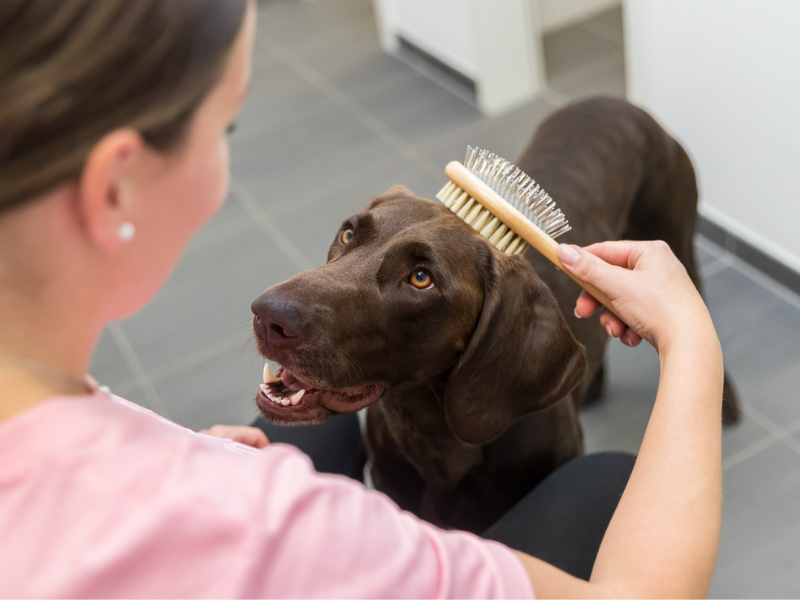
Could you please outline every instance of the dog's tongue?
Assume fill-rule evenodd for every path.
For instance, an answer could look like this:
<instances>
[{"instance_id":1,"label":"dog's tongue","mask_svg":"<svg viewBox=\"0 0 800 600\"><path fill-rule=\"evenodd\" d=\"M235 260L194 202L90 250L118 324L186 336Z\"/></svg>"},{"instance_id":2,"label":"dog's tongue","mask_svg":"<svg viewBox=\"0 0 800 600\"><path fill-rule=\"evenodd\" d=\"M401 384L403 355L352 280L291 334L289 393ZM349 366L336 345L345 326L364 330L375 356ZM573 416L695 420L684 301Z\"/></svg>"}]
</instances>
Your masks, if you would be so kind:
<instances>
[{"instance_id":1,"label":"dog's tongue","mask_svg":"<svg viewBox=\"0 0 800 600\"><path fill-rule=\"evenodd\" d=\"M284 386L293 391L298 391L302 389L307 391L314 388L313 386L304 383L300 381L290 372L284 368L280 375L281 380Z\"/></svg>"}]
</instances>

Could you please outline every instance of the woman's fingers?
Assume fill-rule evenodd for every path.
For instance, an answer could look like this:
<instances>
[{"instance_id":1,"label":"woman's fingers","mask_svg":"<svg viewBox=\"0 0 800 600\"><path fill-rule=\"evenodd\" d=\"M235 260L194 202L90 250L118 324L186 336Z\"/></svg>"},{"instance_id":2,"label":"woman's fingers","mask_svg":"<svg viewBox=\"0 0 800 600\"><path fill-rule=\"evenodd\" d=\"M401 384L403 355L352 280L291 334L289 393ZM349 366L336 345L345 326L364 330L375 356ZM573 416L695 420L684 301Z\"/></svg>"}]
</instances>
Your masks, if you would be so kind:
<instances>
[{"instance_id":1,"label":"woman's fingers","mask_svg":"<svg viewBox=\"0 0 800 600\"><path fill-rule=\"evenodd\" d=\"M575 316L579 318L588 318L603 306L594 298L584 290L581 293L576 303Z\"/></svg>"},{"instance_id":2,"label":"woman's fingers","mask_svg":"<svg viewBox=\"0 0 800 600\"><path fill-rule=\"evenodd\" d=\"M215 425L209 429L201 430L199 433L225 439L230 439L249 446L257 448L264 448L270 443L265 433L259 428L247 426L239 426Z\"/></svg>"},{"instance_id":3,"label":"woman's fingers","mask_svg":"<svg viewBox=\"0 0 800 600\"><path fill-rule=\"evenodd\" d=\"M617 266L629 269L633 268L640 257L647 242L620 240L594 243L582 249L593 254L607 263Z\"/></svg>"},{"instance_id":4,"label":"woman's fingers","mask_svg":"<svg viewBox=\"0 0 800 600\"><path fill-rule=\"evenodd\" d=\"M630 347L634 347L640 344L643 338L630 328L627 328L626 330L620 338L621 342L626 345Z\"/></svg>"},{"instance_id":5,"label":"woman's fingers","mask_svg":"<svg viewBox=\"0 0 800 600\"><path fill-rule=\"evenodd\" d=\"M641 338L612 313L604 308L600 318L600 324L606 331L610 337L618 337L627 345L634 346L641 342ZM587 318L594 314L598 309L603 308L601 304L584 290L581 293L576 303L575 314L578 318Z\"/></svg>"}]
</instances>

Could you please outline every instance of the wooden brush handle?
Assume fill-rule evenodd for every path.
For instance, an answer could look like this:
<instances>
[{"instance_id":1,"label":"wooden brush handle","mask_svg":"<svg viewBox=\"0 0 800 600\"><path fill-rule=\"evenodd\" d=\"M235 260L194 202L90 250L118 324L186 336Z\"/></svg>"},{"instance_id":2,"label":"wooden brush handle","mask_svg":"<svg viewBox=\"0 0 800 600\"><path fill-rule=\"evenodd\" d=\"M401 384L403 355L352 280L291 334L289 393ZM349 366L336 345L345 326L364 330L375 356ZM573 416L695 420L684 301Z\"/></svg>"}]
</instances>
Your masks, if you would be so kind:
<instances>
[{"instance_id":1,"label":"wooden brush handle","mask_svg":"<svg viewBox=\"0 0 800 600\"><path fill-rule=\"evenodd\" d=\"M563 265L557 255L556 248L560 244L535 225L501 196L476 176L466 167L458 161L451 161L446 167L445 172L452 181L488 210L549 260L557 267L569 276L599 302L619 318L608 297L599 290L590 284L582 281L570 273Z\"/></svg>"}]
</instances>

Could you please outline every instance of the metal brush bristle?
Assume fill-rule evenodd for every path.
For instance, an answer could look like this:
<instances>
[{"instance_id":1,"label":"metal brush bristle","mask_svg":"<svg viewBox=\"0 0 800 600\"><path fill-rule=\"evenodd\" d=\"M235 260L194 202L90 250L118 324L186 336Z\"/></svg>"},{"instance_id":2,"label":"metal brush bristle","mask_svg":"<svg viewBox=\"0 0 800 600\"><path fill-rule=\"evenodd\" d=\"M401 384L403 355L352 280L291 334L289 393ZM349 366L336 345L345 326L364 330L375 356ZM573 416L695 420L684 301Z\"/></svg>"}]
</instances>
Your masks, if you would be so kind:
<instances>
[{"instance_id":1,"label":"metal brush bristle","mask_svg":"<svg viewBox=\"0 0 800 600\"><path fill-rule=\"evenodd\" d=\"M571 229L566 218L561 211L555 207L555 203L542 187L520 169L508 161L486 150L468 146L464 165L473 173L525 216L533 223L554 239Z\"/></svg>"},{"instance_id":2,"label":"metal brush bristle","mask_svg":"<svg viewBox=\"0 0 800 600\"><path fill-rule=\"evenodd\" d=\"M566 218L543 188L525 173L508 161L486 150L468 146L464 166L540 229L554 239L571 229ZM486 237L499 250L508 254L519 254L527 248L527 242L513 232L494 215L451 181L435 196L461 218Z\"/></svg>"}]
</instances>

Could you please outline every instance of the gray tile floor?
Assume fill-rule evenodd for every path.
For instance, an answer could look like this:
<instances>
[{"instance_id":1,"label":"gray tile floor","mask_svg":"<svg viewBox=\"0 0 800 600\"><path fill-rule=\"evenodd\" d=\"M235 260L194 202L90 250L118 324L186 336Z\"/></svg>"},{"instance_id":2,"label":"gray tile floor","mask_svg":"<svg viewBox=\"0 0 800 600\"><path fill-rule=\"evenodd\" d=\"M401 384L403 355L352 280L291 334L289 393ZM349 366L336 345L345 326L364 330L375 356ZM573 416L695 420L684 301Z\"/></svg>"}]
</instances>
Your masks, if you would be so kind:
<instances>
[{"instance_id":1,"label":"gray tile floor","mask_svg":"<svg viewBox=\"0 0 800 600\"><path fill-rule=\"evenodd\" d=\"M92 367L94 375L116 392L194 429L218 423L248 423L255 415L252 399L260 379L261 362L249 340L249 304L264 288L324 262L327 248L340 221L392 184L403 183L422 196L432 197L444 181L443 166L461 156L467 143L485 146L514 161L536 126L547 114L573 99L592 94L625 95L621 13L614 10L545 38L550 90L542 97L495 119L482 116L455 82L432 82L425 67L410 57L405 61L380 52L370 0L262 1L251 95L232 138L233 182L229 202L193 242L167 285L149 306L135 316L110 327L98 346ZM712 597L800 597L800 401L800 299L701 237L696 240L708 301L722 341L727 367L740 391L744 421L724 431L725 504L722 543ZM606 399L582 414L589 450L637 450L657 386L658 360L652 348L630 349L612 342Z\"/></svg>"}]
</instances>

